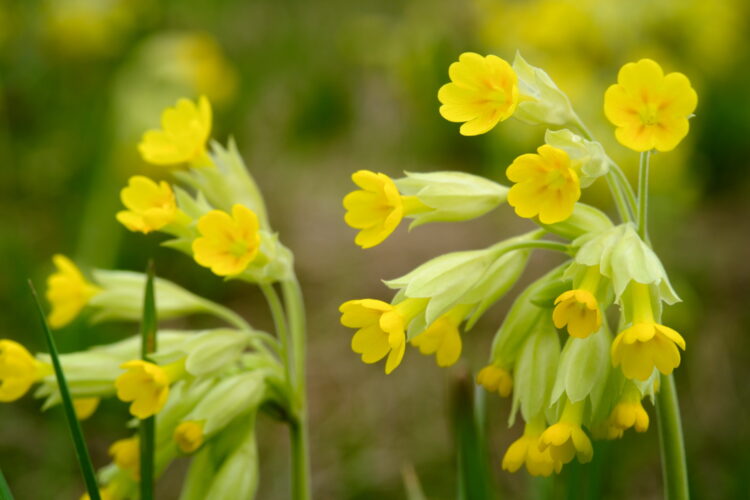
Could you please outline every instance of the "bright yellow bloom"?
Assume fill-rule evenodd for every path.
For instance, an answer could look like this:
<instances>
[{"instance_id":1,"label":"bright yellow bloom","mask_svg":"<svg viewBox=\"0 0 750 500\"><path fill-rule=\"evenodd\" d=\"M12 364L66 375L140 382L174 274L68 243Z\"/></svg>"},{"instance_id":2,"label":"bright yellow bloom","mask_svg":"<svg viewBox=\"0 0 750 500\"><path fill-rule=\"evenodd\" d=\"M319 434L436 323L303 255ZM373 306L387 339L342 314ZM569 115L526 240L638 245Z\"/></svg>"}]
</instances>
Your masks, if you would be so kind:
<instances>
[{"instance_id":1,"label":"bright yellow bloom","mask_svg":"<svg viewBox=\"0 0 750 500\"><path fill-rule=\"evenodd\" d=\"M686 76L676 72L665 75L659 65L651 59L642 59L636 63L627 63L618 72L618 82L607 89L604 100L604 111L607 117L617 128L615 132L616 138L622 145L639 152L655 149L662 152L674 149L689 131L688 119L697 106L697 95Z\"/></svg>"},{"instance_id":2,"label":"bright yellow bloom","mask_svg":"<svg viewBox=\"0 0 750 500\"><path fill-rule=\"evenodd\" d=\"M588 463L593 457L593 448L589 438L581 427L584 401L573 403L567 400L562 415L557 423L547 428L540 437L540 450L544 451L548 449L554 461L564 464L568 463L576 457L580 463Z\"/></svg>"},{"instance_id":3,"label":"bright yellow bloom","mask_svg":"<svg viewBox=\"0 0 750 500\"><path fill-rule=\"evenodd\" d=\"M568 332L572 337L581 338L585 338L599 330L602 322L602 317L596 297L589 291L581 289L568 290L556 298L555 303L556 306L553 312L553 320L556 327L561 329L567 325Z\"/></svg>"},{"instance_id":4,"label":"bright yellow bloom","mask_svg":"<svg viewBox=\"0 0 750 500\"><path fill-rule=\"evenodd\" d=\"M210 268L214 273L220 276L231 276L243 272L252 261L258 256L261 240L257 215L251 209L236 203L232 208L232 215L220 210L213 210L199 219L197 227L202 236L193 241L192 247L194 258L199 265Z\"/></svg>"},{"instance_id":5,"label":"bright yellow bloom","mask_svg":"<svg viewBox=\"0 0 750 500\"><path fill-rule=\"evenodd\" d=\"M620 399L611 413L607 421L608 427L608 439L621 438L625 430L632 428L641 433L648 430L650 421L649 416L642 404L640 393L633 383L628 382Z\"/></svg>"},{"instance_id":6,"label":"bright yellow bloom","mask_svg":"<svg viewBox=\"0 0 750 500\"><path fill-rule=\"evenodd\" d=\"M203 422L197 421L185 421L180 423L174 431L173 438L179 448L182 452L187 454L192 453L198 449L203 443L205 437L203 431Z\"/></svg>"},{"instance_id":7,"label":"bright yellow bloom","mask_svg":"<svg viewBox=\"0 0 750 500\"><path fill-rule=\"evenodd\" d=\"M537 149L538 154L526 154L519 156L505 171L509 180L515 183L508 192L508 201L519 217L530 218L538 215L541 222L545 224L551 224L565 220L572 214L574 206L581 194L579 178L567 153L561 149L545 144Z\"/></svg>"},{"instance_id":8,"label":"bright yellow bloom","mask_svg":"<svg viewBox=\"0 0 750 500\"><path fill-rule=\"evenodd\" d=\"M503 457L502 468L512 473L516 472L525 464L527 471L534 476L550 476L553 471L560 472L563 463L554 461L548 449L540 450L540 438L545 425L543 413L526 423L523 435L510 445Z\"/></svg>"},{"instance_id":9,"label":"bright yellow bloom","mask_svg":"<svg viewBox=\"0 0 750 500\"><path fill-rule=\"evenodd\" d=\"M89 418L96 410L100 402L100 398L96 397L85 397L81 398L76 398L73 400L73 404L75 411L78 420L85 420Z\"/></svg>"},{"instance_id":10,"label":"bright yellow bloom","mask_svg":"<svg viewBox=\"0 0 750 500\"><path fill-rule=\"evenodd\" d=\"M460 128L460 134L467 136L472 136L485 133L492 129L496 124L509 118L515 111L519 101L518 78L511 66L504 60L494 55L482 56L475 53L468 52L460 55L459 61L451 64L449 71L451 82L442 86L438 93L438 98L441 103L440 112L445 119L452 122L465 122Z\"/></svg>"},{"instance_id":11,"label":"bright yellow bloom","mask_svg":"<svg viewBox=\"0 0 750 500\"><path fill-rule=\"evenodd\" d=\"M134 176L129 179L128 186L122 189L120 195L122 202L128 210L121 211L116 214L116 219L131 231L147 233L160 229L174 221L179 217L184 220L188 217L177 208L174 194L169 184L163 180L159 184L144 176Z\"/></svg>"},{"instance_id":12,"label":"bright yellow bloom","mask_svg":"<svg viewBox=\"0 0 750 500\"><path fill-rule=\"evenodd\" d=\"M375 363L388 356L385 368L386 375L390 373L401 363L405 351L406 341L405 330L411 320L424 309L428 299L407 299L395 305L373 299L349 300L341 305L339 310L342 314L341 322L344 326L357 329L351 344L354 352L360 354L363 362L368 364Z\"/></svg>"},{"instance_id":13,"label":"bright yellow bloom","mask_svg":"<svg viewBox=\"0 0 750 500\"><path fill-rule=\"evenodd\" d=\"M139 151L146 162L157 165L172 165L184 163L190 163L195 166L211 164L206 152L206 143L210 135L212 118L211 105L205 96L200 96L197 105L189 99L180 99L174 108L166 108L161 116L162 130L150 130L145 133L142 140L138 146Z\"/></svg>"},{"instance_id":14,"label":"bright yellow bloom","mask_svg":"<svg viewBox=\"0 0 750 500\"><path fill-rule=\"evenodd\" d=\"M351 192L344 197L343 205L346 210L345 221L350 227L361 230L355 238L355 243L363 248L370 248L382 242L397 228L404 216L429 210L426 206L419 201L416 196L401 196L393 180L385 174L363 170L359 170L352 175L353 182L362 189Z\"/></svg>"},{"instance_id":15,"label":"bright yellow bloom","mask_svg":"<svg viewBox=\"0 0 750 500\"><path fill-rule=\"evenodd\" d=\"M140 476L140 449L138 435L132 437L116 441L110 447L108 451L109 455L113 458L113 462L121 469L130 473L135 480L139 480Z\"/></svg>"},{"instance_id":16,"label":"bright yellow bloom","mask_svg":"<svg viewBox=\"0 0 750 500\"><path fill-rule=\"evenodd\" d=\"M462 342L459 330L459 325L471 308L471 305L460 305L453 308L433 322L425 331L419 334L410 341L412 345L419 348L420 352L425 355L436 354L436 361L438 366L445 367L452 366L459 359L462 349Z\"/></svg>"},{"instance_id":17,"label":"bright yellow bloom","mask_svg":"<svg viewBox=\"0 0 750 500\"><path fill-rule=\"evenodd\" d=\"M116 379L115 384L118 398L125 402L133 402L130 406L130 413L141 420L156 414L162 409L168 398L170 383L181 377L184 372L184 361L179 361L162 367L143 360L133 360L122 364L121 368L127 370Z\"/></svg>"},{"instance_id":18,"label":"bright yellow bloom","mask_svg":"<svg viewBox=\"0 0 750 500\"><path fill-rule=\"evenodd\" d=\"M46 297L52 306L52 310L48 318L50 328L60 328L71 322L85 306L91 298L99 292L99 288L87 282L79 270L72 261L63 255L55 254L52 261L58 270L47 278L47 286Z\"/></svg>"},{"instance_id":19,"label":"bright yellow bloom","mask_svg":"<svg viewBox=\"0 0 750 500\"><path fill-rule=\"evenodd\" d=\"M511 375L508 371L498 365L492 364L481 369L477 376L477 382L490 392L498 392L501 397L508 397L512 390L513 383Z\"/></svg>"},{"instance_id":20,"label":"bright yellow bloom","mask_svg":"<svg viewBox=\"0 0 750 500\"><path fill-rule=\"evenodd\" d=\"M122 497L117 494L117 488L111 485L109 485L99 489L100 496L101 500L118 500ZM80 500L91 500L88 492L81 495Z\"/></svg>"},{"instance_id":21,"label":"bright yellow bloom","mask_svg":"<svg viewBox=\"0 0 750 500\"><path fill-rule=\"evenodd\" d=\"M17 342L3 338L0 342L0 402L9 402L17 400L26 394L33 384L50 371L50 367L33 358L27 349Z\"/></svg>"},{"instance_id":22,"label":"bright yellow bloom","mask_svg":"<svg viewBox=\"0 0 750 500\"><path fill-rule=\"evenodd\" d=\"M655 366L662 374L669 375L680 363L681 358L678 347L685 351L686 343L682 336L676 331L663 325L655 323L652 310L649 286L634 282L630 286L631 297L634 309L632 326L619 333L612 344L611 350L612 362L615 367L621 366L624 374L627 378L640 380L644 381L649 378Z\"/></svg>"}]
</instances>

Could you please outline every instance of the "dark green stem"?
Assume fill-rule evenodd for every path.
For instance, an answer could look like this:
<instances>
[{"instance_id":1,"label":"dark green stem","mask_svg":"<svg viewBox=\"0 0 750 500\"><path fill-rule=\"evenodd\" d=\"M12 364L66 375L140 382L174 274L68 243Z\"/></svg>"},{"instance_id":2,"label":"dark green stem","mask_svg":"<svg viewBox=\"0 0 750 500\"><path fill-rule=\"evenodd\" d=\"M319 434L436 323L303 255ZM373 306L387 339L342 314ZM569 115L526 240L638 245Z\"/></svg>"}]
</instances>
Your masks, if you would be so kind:
<instances>
[{"instance_id":1,"label":"dark green stem","mask_svg":"<svg viewBox=\"0 0 750 500\"><path fill-rule=\"evenodd\" d=\"M140 500L152 500L154 488L155 425L155 415L141 420L139 427L140 473ZM147 276L144 295L143 312L141 327L141 359L150 362L149 356L157 350L157 322L154 286L154 268L153 261L150 261L147 270Z\"/></svg>"},{"instance_id":2,"label":"dark green stem","mask_svg":"<svg viewBox=\"0 0 750 500\"><path fill-rule=\"evenodd\" d=\"M665 491L664 498L668 500L688 500L689 496L687 468L679 405L673 375L662 375L661 380L661 386L656 398L656 406L661 449L663 478Z\"/></svg>"}]
</instances>

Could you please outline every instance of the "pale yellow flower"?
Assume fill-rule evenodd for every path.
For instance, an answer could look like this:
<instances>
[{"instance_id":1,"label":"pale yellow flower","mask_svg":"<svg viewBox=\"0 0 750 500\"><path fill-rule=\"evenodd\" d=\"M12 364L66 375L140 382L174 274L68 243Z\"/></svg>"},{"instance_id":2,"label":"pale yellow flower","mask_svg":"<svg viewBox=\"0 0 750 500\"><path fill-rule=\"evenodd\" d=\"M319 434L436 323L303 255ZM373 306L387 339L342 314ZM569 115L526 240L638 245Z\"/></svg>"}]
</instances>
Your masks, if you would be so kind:
<instances>
[{"instance_id":1,"label":"pale yellow flower","mask_svg":"<svg viewBox=\"0 0 750 500\"><path fill-rule=\"evenodd\" d=\"M117 212L116 219L131 231L148 233L162 228L179 218L184 222L189 221L188 217L177 208L175 196L169 184L163 180L158 183L144 176L134 176L129 179L128 186L122 189L120 196L122 202L128 210Z\"/></svg>"},{"instance_id":2,"label":"pale yellow flower","mask_svg":"<svg viewBox=\"0 0 750 500\"><path fill-rule=\"evenodd\" d=\"M52 310L48 318L50 328L60 328L71 322L80 312L94 295L98 294L100 289L86 281L82 274L72 261L65 256L57 253L53 258L53 263L57 267L57 271L48 277L46 297L52 306Z\"/></svg>"},{"instance_id":3,"label":"pale yellow flower","mask_svg":"<svg viewBox=\"0 0 750 500\"><path fill-rule=\"evenodd\" d=\"M189 99L179 99L175 107L165 109L161 117L162 130L150 130L145 133L142 140L138 146L139 151L146 162L157 165L175 165L183 163L188 163L194 166L202 166L211 164L206 152L206 144L210 136L212 121L212 113L210 104L206 96L200 96L197 105Z\"/></svg>"},{"instance_id":4,"label":"pale yellow flower","mask_svg":"<svg viewBox=\"0 0 750 500\"><path fill-rule=\"evenodd\" d=\"M195 261L201 266L209 268L216 274L220 276L229 276L236 275L244 271L253 260L258 256L261 242L258 219L255 212L243 205L235 204L232 208L232 215L220 210L213 210L199 219L197 228L202 236L193 241L192 246Z\"/></svg>"}]
</instances>

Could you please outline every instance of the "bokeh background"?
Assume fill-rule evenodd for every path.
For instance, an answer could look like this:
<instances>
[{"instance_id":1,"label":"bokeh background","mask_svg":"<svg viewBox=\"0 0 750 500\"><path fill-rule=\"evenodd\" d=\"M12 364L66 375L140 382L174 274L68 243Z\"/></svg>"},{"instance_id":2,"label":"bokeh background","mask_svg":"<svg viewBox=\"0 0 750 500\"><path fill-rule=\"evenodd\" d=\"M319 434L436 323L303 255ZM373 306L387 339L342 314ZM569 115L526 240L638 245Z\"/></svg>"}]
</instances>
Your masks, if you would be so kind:
<instances>
[{"instance_id":1,"label":"bokeh background","mask_svg":"<svg viewBox=\"0 0 750 500\"><path fill-rule=\"evenodd\" d=\"M378 248L363 252L352 243L354 231L344 226L341 197L351 189L350 173L363 168L398 176L401 171L463 170L499 180L514 157L538 147L544 131L510 120L483 137L467 138L438 115L437 89L447 81L447 67L462 51L493 53L510 60L518 49L528 61L547 70L619 162L633 175L638 157L616 144L602 113L602 94L624 62L653 57L667 70L686 73L699 93L699 104L688 139L674 152L652 158L651 237L685 303L667 310L666 321L684 334L689 348L677 373L693 498L750 498L750 385L750 202L750 8L745 0L684 0L609 2L590 0L414 0L410 1L184 0L0 0L0 301L0 334L38 350L44 346L25 281L30 276L41 286L58 251L71 256L85 269L100 267L140 270L154 256L159 274L236 309L260 327L269 327L260 295L246 285L226 284L185 258L159 247L159 237L128 234L114 219L120 188L131 174L166 175L141 161L134 149L143 130L158 125L160 111L180 97L209 96L216 112L213 137L223 142L232 135L265 193L274 225L295 252L310 311L309 368L314 489L318 499L404 499L402 472L412 465L429 499L456 498L455 437L450 423L455 380L485 363L491 338L511 300L505 298L466 337L462 363L443 371L412 348L398 371L385 377L380 366L365 366L349 348L351 332L338 325L337 305L351 297L391 298L379 280L396 277L440 252L482 247L528 228L507 206L472 223L431 225L409 233L403 228ZM503 451L522 429L507 427L508 402L488 397L488 443L497 498L661 498L657 429L597 447L594 464L568 467L559 478L540 480L499 470ZM82 486L62 414L58 408L42 414L30 396L0 409L0 466L19 499L78 498ZM288 498L287 438L284 427L267 418L260 423L262 475L258 499ZM96 465L107 463L107 445L125 435L126 406L110 400L84 425ZM64 352L118 339L135 332L133 325L89 326L83 317L57 336ZM177 462L160 482L158 498L176 498L185 463ZM556 262L552 256L537 256L523 279L527 282ZM610 208L607 190L598 183L585 193L585 200ZM177 325L202 325L200 317Z\"/></svg>"}]
</instances>

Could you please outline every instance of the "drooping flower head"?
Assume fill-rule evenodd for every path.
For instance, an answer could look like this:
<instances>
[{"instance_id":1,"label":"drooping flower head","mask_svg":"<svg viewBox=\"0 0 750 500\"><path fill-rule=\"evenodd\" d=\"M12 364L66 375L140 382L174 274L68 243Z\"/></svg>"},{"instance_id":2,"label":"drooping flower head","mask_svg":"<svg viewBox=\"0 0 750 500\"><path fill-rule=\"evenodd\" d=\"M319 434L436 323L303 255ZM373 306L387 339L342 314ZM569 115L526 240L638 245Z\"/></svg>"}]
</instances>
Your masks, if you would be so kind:
<instances>
[{"instance_id":1,"label":"drooping flower head","mask_svg":"<svg viewBox=\"0 0 750 500\"><path fill-rule=\"evenodd\" d=\"M174 194L169 184L164 181L157 183L144 176L132 176L129 180L128 186L122 189L120 196L122 202L128 210L121 211L116 214L116 219L131 231L147 234L152 231L159 230L179 217L184 219L188 217L177 208Z\"/></svg>"},{"instance_id":2,"label":"drooping flower head","mask_svg":"<svg viewBox=\"0 0 750 500\"><path fill-rule=\"evenodd\" d=\"M205 96L200 96L197 105L189 99L179 99L175 107L165 109L161 116L162 130L147 130L138 148L143 158L146 162L157 165L174 165L186 163L196 166L211 164L206 152L206 143L210 135L212 118L211 105Z\"/></svg>"},{"instance_id":3,"label":"drooping flower head","mask_svg":"<svg viewBox=\"0 0 750 500\"><path fill-rule=\"evenodd\" d=\"M585 338L599 330L602 323L602 316L596 296L596 292L600 277L599 271L596 266L590 266L576 289L565 291L556 298L552 317L556 328L562 328L567 326L567 331L572 337Z\"/></svg>"},{"instance_id":4,"label":"drooping flower head","mask_svg":"<svg viewBox=\"0 0 750 500\"><path fill-rule=\"evenodd\" d=\"M519 217L530 218L537 216L543 224L553 224L565 220L572 214L574 206L581 194L579 178L567 153L560 149L546 144L538 148L538 154L526 154L519 156L505 171L509 180L515 183L508 192L508 201Z\"/></svg>"},{"instance_id":5,"label":"drooping flower head","mask_svg":"<svg viewBox=\"0 0 750 500\"><path fill-rule=\"evenodd\" d=\"M357 329L351 343L353 351L361 355L362 361L369 364L375 363L388 356L385 368L386 375L390 373L401 363L405 351L406 341L405 330L411 320L425 307L427 299L407 299L395 305L373 299L349 300L341 305L339 310L342 314L341 322L344 326Z\"/></svg>"},{"instance_id":6,"label":"drooping flower head","mask_svg":"<svg viewBox=\"0 0 750 500\"><path fill-rule=\"evenodd\" d=\"M642 59L636 63L627 63L618 72L618 82L607 89L604 100L604 111L607 117L616 127L615 134L618 141L623 145L635 151L642 152L654 149L664 152L673 150L689 131L688 119L697 106L697 95L686 76L676 72L665 75L659 64L650 59Z\"/></svg>"},{"instance_id":7,"label":"drooping flower head","mask_svg":"<svg viewBox=\"0 0 750 500\"><path fill-rule=\"evenodd\" d=\"M3 338L0 342L0 402L9 402L17 400L27 393L33 384L51 369L31 356L24 346L14 341Z\"/></svg>"},{"instance_id":8,"label":"drooping flower head","mask_svg":"<svg viewBox=\"0 0 750 500\"><path fill-rule=\"evenodd\" d=\"M50 328L60 328L71 322L85 306L92 297L98 293L100 289L86 281L80 271L72 261L63 255L55 254L52 261L58 270L47 278L47 286L46 297L52 306L52 310L48 318Z\"/></svg>"},{"instance_id":9,"label":"drooping flower head","mask_svg":"<svg viewBox=\"0 0 750 500\"><path fill-rule=\"evenodd\" d=\"M435 354L438 366L445 367L452 366L459 359L462 349L462 342L459 329L459 325L471 308L471 305L460 305L453 308L433 322L425 331L419 334L411 340L411 344L419 349L421 353L426 355Z\"/></svg>"},{"instance_id":10,"label":"drooping flower head","mask_svg":"<svg viewBox=\"0 0 750 500\"><path fill-rule=\"evenodd\" d=\"M130 473L135 480L139 480L140 476L140 448L138 435L132 437L116 441L110 447L108 451L114 462L119 468Z\"/></svg>"},{"instance_id":11,"label":"drooping flower head","mask_svg":"<svg viewBox=\"0 0 750 500\"><path fill-rule=\"evenodd\" d=\"M648 414L643 406L640 392L632 382L628 382L626 385L620 398L607 419L608 431L608 439L615 439L620 438L627 429L634 428L638 433L646 432L649 427L650 419Z\"/></svg>"},{"instance_id":12,"label":"drooping flower head","mask_svg":"<svg viewBox=\"0 0 750 500\"><path fill-rule=\"evenodd\" d=\"M174 431L173 438L178 447L182 452L187 454L192 453L198 449L203 443L205 437L203 431L203 422L197 421L185 421L180 423Z\"/></svg>"},{"instance_id":13,"label":"drooping flower head","mask_svg":"<svg viewBox=\"0 0 750 500\"><path fill-rule=\"evenodd\" d=\"M130 406L130 413L141 420L156 414L162 409L168 398L170 384L179 378L184 372L184 360L163 367L143 360L133 360L120 365L126 372L119 376L115 382L117 397L124 402L132 402Z\"/></svg>"},{"instance_id":14,"label":"drooping flower head","mask_svg":"<svg viewBox=\"0 0 750 500\"><path fill-rule=\"evenodd\" d=\"M447 121L463 123L459 132L467 137L485 133L492 129L496 124L509 118L515 111L519 101L518 79L512 67L504 60L494 55L482 56L475 53L462 53L457 62L452 63L448 70L451 82L442 86L438 93L438 98L441 103L440 113Z\"/></svg>"},{"instance_id":15,"label":"drooping flower head","mask_svg":"<svg viewBox=\"0 0 750 500\"><path fill-rule=\"evenodd\" d=\"M509 371L495 364L491 364L482 368L477 375L477 383L483 386L488 392L496 392L502 397L508 397L511 393L513 385L512 377Z\"/></svg>"},{"instance_id":16,"label":"drooping flower head","mask_svg":"<svg viewBox=\"0 0 750 500\"><path fill-rule=\"evenodd\" d=\"M503 457L502 468L512 473L516 472L524 465L531 476L550 476L553 471L560 472L562 463L553 459L549 449L541 450L540 445L540 438L545 425L543 413L525 423L524 434L510 445Z\"/></svg>"},{"instance_id":17,"label":"drooping flower head","mask_svg":"<svg viewBox=\"0 0 750 500\"><path fill-rule=\"evenodd\" d=\"M586 463L592 460L593 454L593 448L589 438L581 427L584 401L573 403L567 399L563 412L558 422L544 430L540 438L540 451L549 450L553 461L565 464L577 457L580 463Z\"/></svg>"},{"instance_id":18,"label":"drooping flower head","mask_svg":"<svg viewBox=\"0 0 750 500\"><path fill-rule=\"evenodd\" d=\"M236 204L232 208L232 215L220 210L213 210L199 219L197 226L201 236L195 240L192 245L195 260L199 265L209 268L216 274L220 276L229 276L236 275L244 271L253 260L258 256L261 242L258 219L255 213L244 205Z\"/></svg>"}]
</instances>

